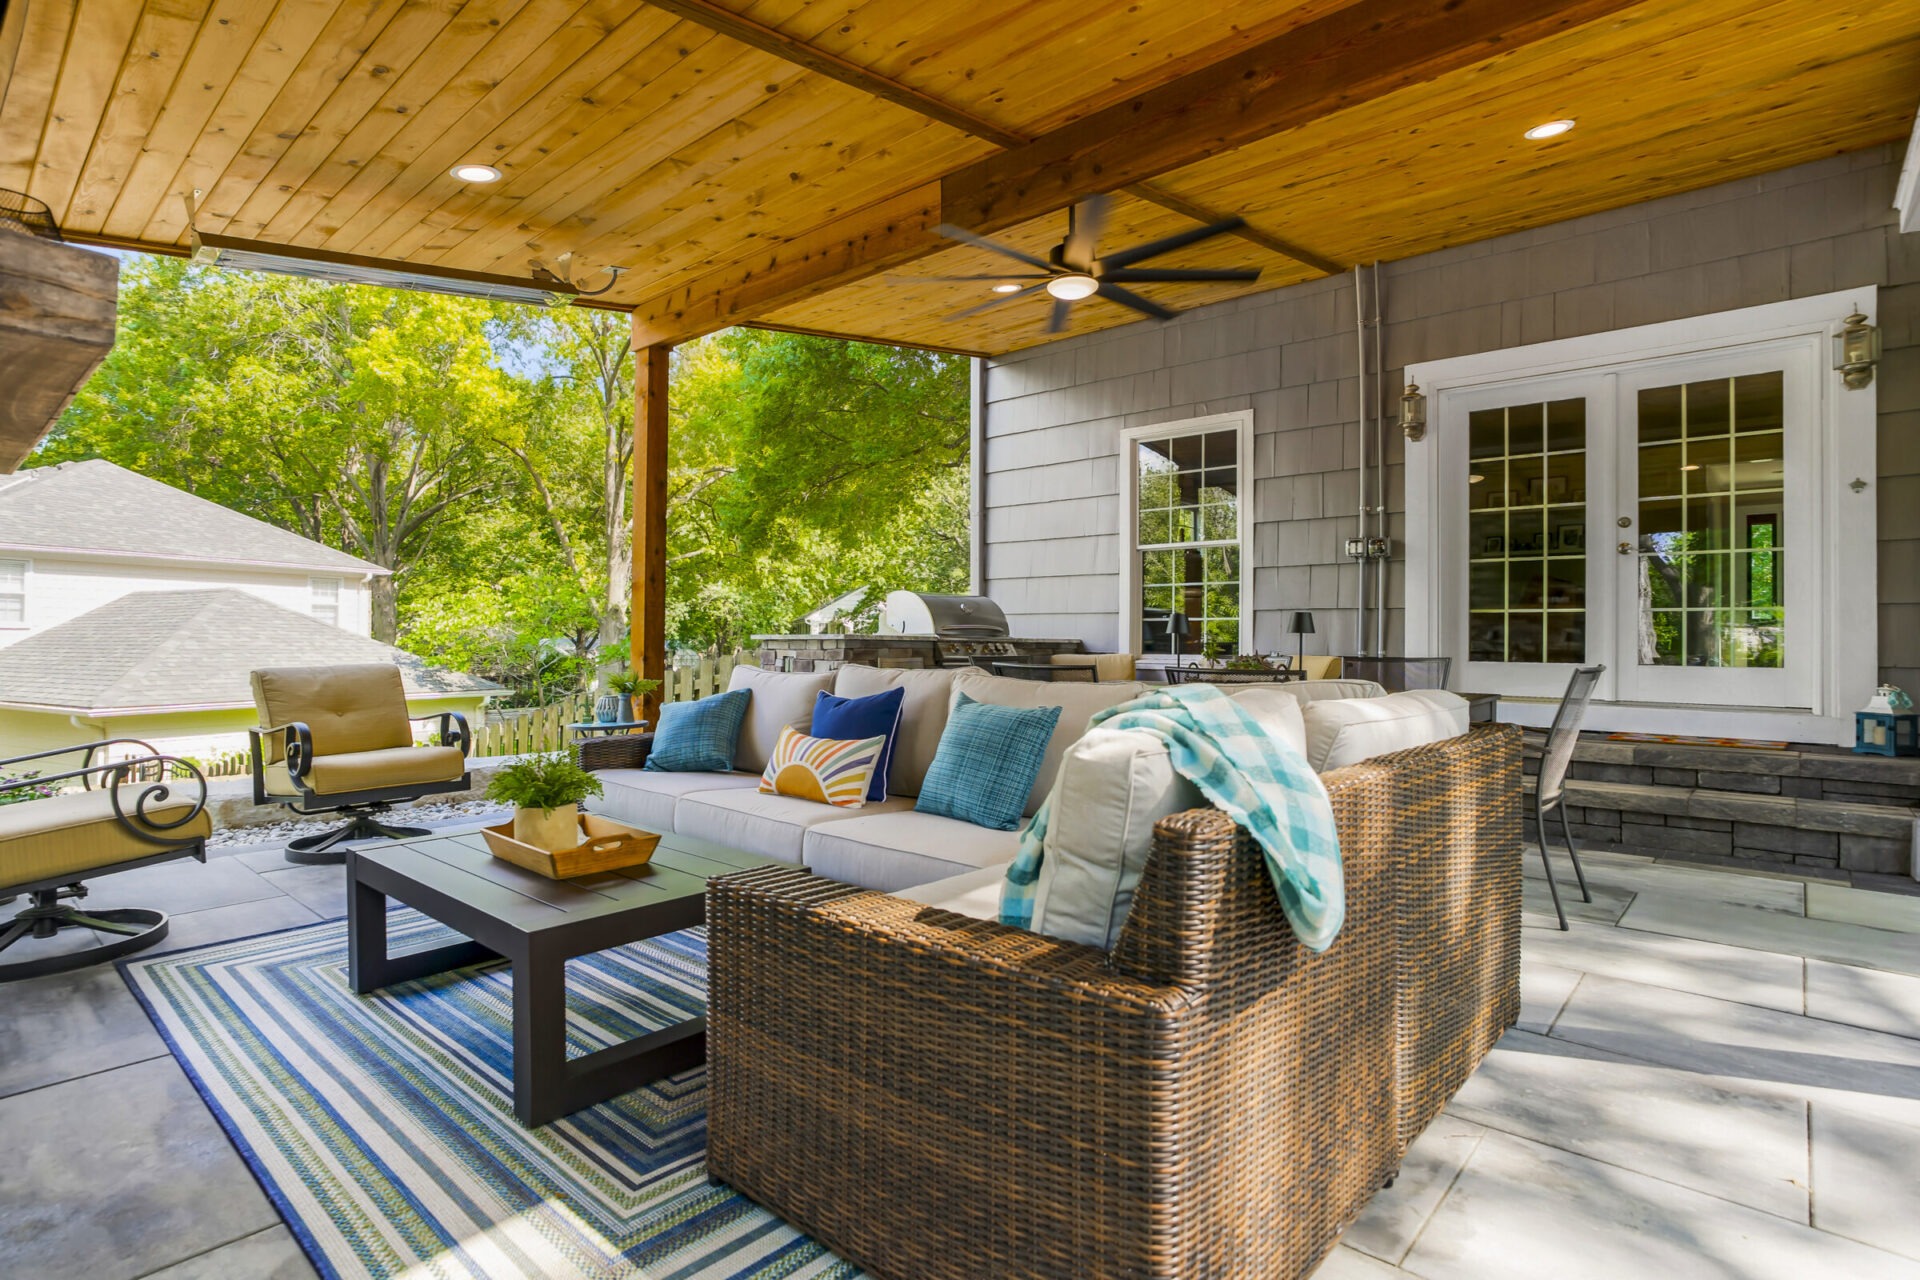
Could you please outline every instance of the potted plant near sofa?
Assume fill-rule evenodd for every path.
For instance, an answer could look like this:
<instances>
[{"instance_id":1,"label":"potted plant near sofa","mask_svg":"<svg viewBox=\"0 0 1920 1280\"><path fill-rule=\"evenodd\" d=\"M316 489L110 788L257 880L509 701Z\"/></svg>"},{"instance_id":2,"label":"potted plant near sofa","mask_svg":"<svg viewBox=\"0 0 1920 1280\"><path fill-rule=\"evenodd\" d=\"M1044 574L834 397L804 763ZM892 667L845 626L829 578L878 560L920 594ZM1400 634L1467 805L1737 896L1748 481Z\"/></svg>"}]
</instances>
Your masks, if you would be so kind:
<instances>
[{"instance_id":1,"label":"potted plant near sofa","mask_svg":"<svg viewBox=\"0 0 1920 1280\"><path fill-rule=\"evenodd\" d=\"M575 763L565 752L529 756L496 772L487 785L487 798L515 805L513 838L522 843L554 853L573 849L581 844L578 804L590 795L602 795L601 780Z\"/></svg>"},{"instance_id":2,"label":"potted plant near sofa","mask_svg":"<svg viewBox=\"0 0 1920 1280\"><path fill-rule=\"evenodd\" d=\"M652 692L659 687L661 681L641 677L636 673L629 670L611 673L604 679L605 686L618 701L615 718L620 722L632 722L635 718L634 699Z\"/></svg>"}]
</instances>

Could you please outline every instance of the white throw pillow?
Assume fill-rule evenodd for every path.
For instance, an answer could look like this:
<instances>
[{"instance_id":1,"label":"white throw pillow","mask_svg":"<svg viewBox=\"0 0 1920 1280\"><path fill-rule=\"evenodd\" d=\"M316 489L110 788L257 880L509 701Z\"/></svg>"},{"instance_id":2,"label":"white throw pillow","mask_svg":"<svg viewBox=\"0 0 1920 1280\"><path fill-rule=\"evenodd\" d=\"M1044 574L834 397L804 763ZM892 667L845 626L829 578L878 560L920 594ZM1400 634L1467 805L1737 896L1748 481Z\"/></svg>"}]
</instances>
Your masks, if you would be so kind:
<instances>
[{"instance_id":1,"label":"white throw pillow","mask_svg":"<svg viewBox=\"0 0 1920 1280\"><path fill-rule=\"evenodd\" d=\"M1377 756L1466 734L1469 727L1469 705L1461 696L1442 690L1426 690L1355 699L1325 699L1308 703L1304 710L1307 761L1318 771L1325 772Z\"/></svg>"},{"instance_id":2,"label":"white throw pillow","mask_svg":"<svg viewBox=\"0 0 1920 1280\"><path fill-rule=\"evenodd\" d=\"M735 770L763 773L784 727L790 726L802 734L810 734L816 694L833 689L833 672L781 672L736 665L730 678L729 691L745 689L752 694L737 742L734 761Z\"/></svg>"},{"instance_id":3,"label":"white throw pillow","mask_svg":"<svg viewBox=\"0 0 1920 1280\"><path fill-rule=\"evenodd\" d=\"M1230 691L1229 696L1270 734L1284 741L1303 754L1306 748L1306 734L1301 701L1290 694L1284 685L1250 685Z\"/></svg>"},{"instance_id":4,"label":"white throw pillow","mask_svg":"<svg viewBox=\"0 0 1920 1280\"><path fill-rule=\"evenodd\" d=\"M1098 712L1140 696L1147 686L1134 682L1046 682L1015 679L964 668L957 671L952 682L954 702L962 692L977 702L1019 708L1056 706L1063 708L1023 813L1031 817L1051 791L1064 751L1086 733L1090 718Z\"/></svg>"},{"instance_id":5,"label":"white throw pillow","mask_svg":"<svg viewBox=\"0 0 1920 1280\"><path fill-rule=\"evenodd\" d=\"M950 669L878 668L856 664L843 665L835 674L834 693L843 698L867 697L897 686L905 691L888 781L890 795L918 796L948 720L954 671Z\"/></svg>"},{"instance_id":6,"label":"white throw pillow","mask_svg":"<svg viewBox=\"0 0 1920 1280\"><path fill-rule=\"evenodd\" d=\"M1036 885L1033 930L1043 935L1111 950L1124 923L1149 852L1153 826L1162 817L1207 804L1198 789L1174 771L1166 744L1148 733L1102 728L1091 729L1064 750L1052 801L1041 872Z\"/></svg>"}]
</instances>

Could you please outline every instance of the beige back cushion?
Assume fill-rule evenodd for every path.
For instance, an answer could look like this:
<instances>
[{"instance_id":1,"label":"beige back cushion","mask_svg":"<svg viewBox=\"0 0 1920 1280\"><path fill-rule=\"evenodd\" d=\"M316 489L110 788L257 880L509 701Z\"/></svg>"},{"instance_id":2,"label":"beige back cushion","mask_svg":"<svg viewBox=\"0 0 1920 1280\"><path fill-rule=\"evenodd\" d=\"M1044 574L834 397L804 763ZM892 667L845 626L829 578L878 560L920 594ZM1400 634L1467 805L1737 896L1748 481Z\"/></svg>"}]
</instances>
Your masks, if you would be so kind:
<instances>
[{"instance_id":1,"label":"beige back cushion","mask_svg":"<svg viewBox=\"0 0 1920 1280\"><path fill-rule=\"evenodd\" d=\"M278 727L301 721L311 730L315 756L360 752L411 746L412 734L400 669L393 664L357 664L314 667L264 669L251 672L251 684L262 727ZM278 735L268 738L271 761L281 759Z\"/></svg>"},{"instance_id":2,"label":"beige back cushion","mask_svg":"<svg viewBox=\"0 0 1920 1280\"><path fill-rule=\"evenodd\" d=\"M1095 681L1130 681L1136 678L1136 660L1133 654L1095 653L1056 654L1051 657L1051 664L1057 666L1091 667L1095 670Z\"/></svg>"},{"instance_id":3,"label":"beige back cushion","mask_svg":"<svg viewBox=\"0 0 1920 1280\"><path fill-rule=\"evenodd\" d=\"M1090 718L1097 712L1140 696L1146 686L1136 682L1104 683L1062 682L1039 682L995 676L972 668L960 669L952 679L955 700L962 692L977 702L1021 708L1057 706L1063 709L1023 813L1033 815L1051 790L1065 750L1085 734Z\"/></svg>"},{"instance_id":4,"label":"beige back cushion","mask_svg":"<svg viewBox=\"0 0 1920 1280\"><path fill-rule=\"evenodd\" d=\"M736 665L730 678L729 691L748 690L752 696L737 742L734 763L735 769L757 773L763 772L784 727L790 726L802 734L810 733L813 710L818 692L831 692L834 682L833 672L780 672Z\"/></svg>"},{"instance_id":5,"label":"beige back cushion","mask_svg":"<svg viewBox=\"0 0 1920 1280\"><path fill-rule=\"evenodd\" d=\"M1227 690L1229 696L1271 735L1284 741L1303 755L1307 746L1301 701L1286 692L1286 686L1262 684Z\"/></svg>"},{"instance_id":6,"label":"beige back cushion","mask_svg":"<svg viewBox=\"0 0 1920 1280\"><path fill-rule=\"evenodd\" d=\"M1318 771L1325 772L1377 756L1462 735L1469 730L1469 704L1458 695L1442 690L1423 690L1359 699L1325 699L1309 703L1304 709L1308 762Z\"/></svg>"},{"instance_id":7,"label":"beige back cushion","mask_svg":"<svg viewBox=\"0 0 1920 1280\"><path fill-rule=\"evenodd\" d=\"M1333 699L1341 700L1375 698L1385 696L1387 692L1383 686L1373 681L1358 679L1318 679L1280 683L1270 687L1283 690L1302 705L1322 700Z\"/></svg>"},{"instance_id":8,"label":"beige back cushion","mask_svg":"<svg viewBox=\"0 0 1920 1280\"><path fill-rule=\"evenodd\" d=\"M1315 681L1337 679L1341 677L1343 665L1340 656L1318 655L1304 655L1296 659L1295 666L1307 673L1306 677L1308 681Z\"/></svg>"},{"instance_id":9,"label":"beige back cushion","mask_svg":"<svg viewBox=\"0 0 1920 1280\"><path fill-rule=\"evenodd\" d=\"M846 665L836 671L833 692L843 698L867 697L898 686L904 690L900 727L894 749L889 778L890 795L918 797L948 719L953 669L882 669L861 665Z\"/></svg>"}]
</instances>

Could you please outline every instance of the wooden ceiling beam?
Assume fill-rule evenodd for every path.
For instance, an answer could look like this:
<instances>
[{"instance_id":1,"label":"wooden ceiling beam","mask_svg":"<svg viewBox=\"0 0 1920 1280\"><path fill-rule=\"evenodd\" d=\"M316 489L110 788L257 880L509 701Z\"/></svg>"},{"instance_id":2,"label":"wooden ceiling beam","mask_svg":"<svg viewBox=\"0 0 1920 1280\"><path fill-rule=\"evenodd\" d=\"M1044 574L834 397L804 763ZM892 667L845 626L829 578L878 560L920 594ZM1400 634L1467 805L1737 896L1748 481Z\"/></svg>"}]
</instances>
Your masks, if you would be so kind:
<instances>
[{"instance_id":1,"label":"wooden ceiling beam","mask_svg":"<svg viewBox=\"0 0 1920 1280\"><path fill-rule=\"evenodd\" d=\"M1091 192L1117 190L1463 68L1605 18L1639 0L1362 0L1212 65L1074 121L1024 146L981 160L942 179L942 205L946 221L978 231L997 231L1061 209Z\"/></svg>"},{"instance_id":2,"label":"wooden ceiling beam","mask_svg":"<svg viewBox=\"0 0 1920 1280\"><path fill-rule=\"evenodd\" d=\"M1035 136L1004 127L935 96L872 71L817 46L707 0L647 0L650 5L749 46L1000 147L1014 150L1031 144ZM1127 187L1127 193L1206 224L1224 221L1228 215L1196 203L1154 184L1144 182ZM1248 225L1234 233L1257 245L1329 273L1344 271L1342 264Z\"/></svg>"}]
</instances>

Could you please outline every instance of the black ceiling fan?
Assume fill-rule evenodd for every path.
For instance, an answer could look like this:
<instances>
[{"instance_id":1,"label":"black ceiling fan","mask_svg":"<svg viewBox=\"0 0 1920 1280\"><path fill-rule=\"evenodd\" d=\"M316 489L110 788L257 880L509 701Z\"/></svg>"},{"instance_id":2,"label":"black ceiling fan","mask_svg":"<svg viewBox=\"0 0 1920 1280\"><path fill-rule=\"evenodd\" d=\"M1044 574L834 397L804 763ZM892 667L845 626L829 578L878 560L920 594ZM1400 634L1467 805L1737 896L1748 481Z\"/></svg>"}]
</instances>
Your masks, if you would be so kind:
<instances>
[{"instance_id":1,"label":"black ceiling fan","mask_svg":"<svg viewBox=\"0 0 1920 1280\"><path fill-rule=\"evenodd\" d=\"M948 223L935 228L945 238L1002 254L1036 270L1030 272L963 276L899 278L898 283L923 282L995 281L1021 286L1002 292L989 301L944 317L949 320L961 319L1045 291L1054 299L1046 331L1053 333L1065 331L1073 302L1098 295L1159 320L1172 319L1176 313L1124 287L1128 284L1163 282L1249 282L1259 279L1259 269L1177 269L1141 268L1133 265L1240 228L1245 222L1235 217L1101 256L1096 243L1106 220L1109 200L1096 194L1070 206L1067 237L1044 260Z\"/></svg>"}]
</instances>

